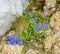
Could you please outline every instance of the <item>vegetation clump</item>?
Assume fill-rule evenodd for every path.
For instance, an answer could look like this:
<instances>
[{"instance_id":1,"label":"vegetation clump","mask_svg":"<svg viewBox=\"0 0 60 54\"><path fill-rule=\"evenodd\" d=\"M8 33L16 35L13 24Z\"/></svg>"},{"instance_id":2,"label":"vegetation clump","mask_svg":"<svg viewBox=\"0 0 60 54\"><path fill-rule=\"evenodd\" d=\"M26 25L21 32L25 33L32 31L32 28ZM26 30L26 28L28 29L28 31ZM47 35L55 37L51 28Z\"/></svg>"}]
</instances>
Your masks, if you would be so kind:
<instances>
[{"instance_id":1,"label":"vegetation clump","mask_svg":"<svg viewBox=\"0 0 60 54\"><path fill-rule=\"evenodd\" d=\"M40 14L36 11L31 11L33 12L30 11L29 13L25 13L21 16L17 17L15 22L12 23L12 25L11 29L16 31L17 36L18 34L18 39L21 40L22 40L23 44L30 44L32 39L34 42L34 39L37 43L42 44L45 42L43 41L44 39L47 35L48 34L43 34L43 31L47 30L48 28L49 30L49 18L45 15L47 14L43 13Z\"/></svg>"}]
</instances>

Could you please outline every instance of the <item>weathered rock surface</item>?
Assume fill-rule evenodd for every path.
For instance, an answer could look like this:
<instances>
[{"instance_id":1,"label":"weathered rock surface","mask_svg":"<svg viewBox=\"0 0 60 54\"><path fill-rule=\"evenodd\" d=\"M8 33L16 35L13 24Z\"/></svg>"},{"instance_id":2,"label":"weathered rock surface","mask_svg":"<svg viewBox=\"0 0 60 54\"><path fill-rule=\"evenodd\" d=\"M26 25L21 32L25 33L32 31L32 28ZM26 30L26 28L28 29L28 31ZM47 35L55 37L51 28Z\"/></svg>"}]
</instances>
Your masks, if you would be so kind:
<instances>
[{"instance_id":1,"label":"weathered rock surface","mask_svg":"<svg viewBox=\"0 0 60 54\"><path fill-rule=\"evenodd\" d=\"M43 9L44 9L44 11L48 16L52 14L56 9L56 0L45 0L45 5Z\"/></svg>"},{"instance_id":2,"label":"weathered rock surface","mask_svg":"<svg viewBox=\"0 0 60 54\"><path fill-rule=\"evenodd\" d=\"M58 30L60 30L60 11L58 11L54 14L53 14L50 20L50 26L55 29Z\"/></svg>"},{"instance_id":3,"label":"weathered rock surface","mask_svg":"<svg viewBox=\"0 0 60 54\"><path fill-rule=\"evenodd\" d=\"M45 54L45 52L43 48L43 45L40 45L35 42L31 43L33 44L23 47L26 48L25 51L26 54Z\"/></svg>"},{"instance_id":4,"label":"weathered rock surface","mask_svg":"<svg viewBox=\"0 0 60 54\"><path fill-rule=\"evenodd\" d=\"M52 15L52 17L50 19L50 25L52 29L51 28L50 33L48 37L46 38L45 39L45 43L44 41L45 44L44 49L45 47L45 51L46 53L50 52L50 54L60 54L60 11L56 11L56 13Z\"/></svg>"},{"instance_id":5,"label":"weathered rock surface","mask_svg":"<svg viewBox=\"0 0 60 54\"><path fill-rule=\"evenodd\" d=\"M16 17L17 16L23 15L22 14L24 10L25 10L29 3L28 0L0 0L0 36L4 35L10 28L11 27L11 23ZM2 7L3 7L3 8L2 9Z\"/></svg>"},{"instance_id":6,"label":"weathered rock surface","mask_svg":"<svg viewBox=\"0 0 60 54\"><path fill-rule=\"evenodd\" d=\"M4 53L9 54L21 54L21 52L23 48L23 46L14 45L16 46L12 45L9 45L5 44L3 48L2 53L6 54Z\"/></svg>"},{"instance_id":7,"label":"weathered rock surface","mask_svg":"<svg viewBox=\"0 0 60 54\"><path fill-rule=\"evenodd\" d=\"M25 53L28 54L39 54L39 52L32 49L30 49Z\"/></svg>"},{"instance_id":8,"label":"weathered rock surface","mask_svg":"<svg viewBox=\"0 0 60 54\"><path fill-rule=\"evenodd\" d=\"M57 31L56 33L51 36L48 36L45 40L45 49L46 51L50 51L53 44L56 43L56 42L60 36L60 31Z\"/></svg>"},{"instance_id":9,"label":"weathered rock surface","mask_svg":"<svg viewBox=\"0 0 60 54\"><path fill-rule=\"evenodd\" d=\"M2 47L0 50L2 51L0 53L3 54L21 54L21 50L22 51L24 46L14 45L3 44L1 47Z\"/></svg>"}]
</instances>

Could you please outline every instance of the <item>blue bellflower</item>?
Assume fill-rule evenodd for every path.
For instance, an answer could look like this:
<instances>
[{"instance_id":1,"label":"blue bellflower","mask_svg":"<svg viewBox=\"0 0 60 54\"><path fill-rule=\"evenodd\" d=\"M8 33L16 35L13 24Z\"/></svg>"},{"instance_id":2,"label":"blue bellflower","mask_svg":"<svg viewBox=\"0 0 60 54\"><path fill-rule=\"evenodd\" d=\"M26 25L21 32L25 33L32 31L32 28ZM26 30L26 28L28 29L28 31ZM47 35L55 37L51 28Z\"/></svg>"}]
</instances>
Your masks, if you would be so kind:
<instances>
[{"instance_id":1,"label":"blue bellflower","mask_svg":"<svg viewBox=\"0 0 60 54\"><path fill-rule=\"evenodd\" d=\"M12 45L12 44L9 40L7 43L8 45Z\"/></svg>"},{"instance_id":2,"label":"blue bellflower","mask_svg":"<svg viewBox=\"0 0 60 54\"><path fill-rule=\"evenodd\" d=\"M37 32L40 28L40 24L35 24L35 28L34 28Z\"/></svg>"},{"instance_id":3,"label":"blue bellflower","mask_svg":"<svg viewBox=\"0 0 60 54\"><path fill-rule=\"evenodd\" d=\"M44 22L44 20L42 24L42 29L45 30L45 27L48 26L48 22Z\"/></svg>"},{"instance_id":4,"label":"blue bellflower","mask_svg":"<svg viewBox=\"0 0 60 54\"><path fill-rule=\"evenodd\" d=\"M48 22L43 22L42 25L44 26L48 26Z\"/></svg>"},{"instance_id":5,"label":"blue bellflower","mask_svg":"<svg viewBox=\"0 0 60 54\"><path fill-rule=\"evenodd\" d=\"M7 35L6 40L8 40L8 44L15 45L16 45L16 44L18 40L18 36L17 36L11 35L13 36L8 36Z\"/></svg>"},{"instance_id":6,"label":"blue bellflower","mask_svg":"<svg viewBox=\"0 0 60 54\"><path fill-rule=\"evenodd\" d=\"M13 44L11 45L16 45L17 44L16 40L12 39L10 42Z\"/></svg>"},{"instance_id":7,"label":"blue bellflower","mask_svg":"<svg viewBox=\"0 0 60 54\"><path fill-rule=\"evenodd\" d=\"M18 45L21 45L22 44L22 40L18 40Z\"/></svg>"},{"instance_id":8,"label":"blue bellflower","mask_svg":"<svg viewBox=\"0 0 60 54\"><path fill-rule=\"evenodd\" d=\"M14 38L14 36L8 36L7 35L6 40L10 40Z\"/></svg>"},{"instance_id":9,"label":"blue bellflower","mask_svg":"<svg viewBox=\"0 0 60 54\"><path fill-rule=\"evenodd\" d=\"M18 41L18 36L14 36L14 38L13 39L17 41Z\"/></svg>"},{"instance_id":10,"label":"blue bellflower","mask_svg":"<svg viewBox=\"0 0 60 54\"><path fill-rule=\"evenodd\" d=\"M8 41L8 44L11 45L16 45L16 41L12 39L11 41Z\"/></svg>"}]
</instances>

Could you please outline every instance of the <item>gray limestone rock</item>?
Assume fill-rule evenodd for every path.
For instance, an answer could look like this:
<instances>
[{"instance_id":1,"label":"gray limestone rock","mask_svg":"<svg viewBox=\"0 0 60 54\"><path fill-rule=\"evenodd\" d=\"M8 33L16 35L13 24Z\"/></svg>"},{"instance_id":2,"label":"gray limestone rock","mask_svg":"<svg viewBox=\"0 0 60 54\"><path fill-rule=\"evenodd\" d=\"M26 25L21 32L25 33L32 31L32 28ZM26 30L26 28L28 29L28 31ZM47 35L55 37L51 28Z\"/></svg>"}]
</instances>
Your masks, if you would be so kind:
<instances>
[{"instance_id":1,"label":"gray limestone rock","mask_svg":"<svg viewBox=\"0 0 60 54\"><path fill-rule=\"evenodd\" d=\"M21 16L22 15L24 10L25 10L29 3L28 0L0 0L0 36L4 35L10 28L11 26L12 21L14 21L17 16Z\"/></svg>"}]
</instances>

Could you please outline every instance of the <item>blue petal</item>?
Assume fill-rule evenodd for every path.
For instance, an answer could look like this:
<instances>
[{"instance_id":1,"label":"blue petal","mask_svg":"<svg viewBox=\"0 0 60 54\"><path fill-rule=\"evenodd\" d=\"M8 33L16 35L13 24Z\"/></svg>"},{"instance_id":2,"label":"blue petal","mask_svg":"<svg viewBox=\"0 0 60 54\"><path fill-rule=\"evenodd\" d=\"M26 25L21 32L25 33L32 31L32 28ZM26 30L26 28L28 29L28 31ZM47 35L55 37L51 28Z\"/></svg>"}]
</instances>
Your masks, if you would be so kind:
<instances>
[{"instance_id":1,"label":"blue petal","mask_svg":"<svg viewBox=\"0 0 60 54\"><path fill-rule=\"evenodd\" d=\"M43 24L42 22L43 26L48 26L48 22L43 22Z\"/></svg>"},{"instance_id":2,"label":"blue petal","mask_svg":"<svg viewBox=\"0 0 60 54\"><path fill-rule=\"evenodd\" d=\"M12 45L16 45L17 43L17 41L13 39L10 41L9 41Z\"/></svg>"},{"instance_id":3,"label":"blue petal","mask_svg":"<svg viewBox=\"0 0 60 54\"><path fill-rule=\"evenodd\" d=\"M13 36L8 36L7 35L6 40L10 40L15 37Z\"/></svg>"},{"instance_id":4,"label":"blue petal","mask_svg":"<svg viewBox=\"0 0 60 54\"><path fill-rule=\"evenodd\" d=\"M12 44L9 40L7 43L8 45L12 45Z\"/></svg>"},{"instance_id":5,"label":"blue petal","mask_svg":"<svg viewBox=\"0 0 60 54\"><path fill-rule=\"evenodd\" d=\"M17 41L18 41L18 36L14 36L14 38L13 39Z\"/></svg>"},{"instance_id":6,"label":"blue petal","mask_svg":"<svg viewBox=\"0 0 60 54\"><path fill-rule=\"evenodd\" d=\"M40 24L35 24L35 27L40 27Z\"/></svg>"},{"instance_id":7,"label":"blue petal","mask_svg":"<svg viewBox=\"0 0 60 54\"><path fill-rule=\"evenodd\" d=\"M41 29L36 27L34 29L37 31Z\"/></svg>"},{"instance_id":8,"label":"blue petal","mask_svg":"<svg viewBox=\"0 0 60 54\"><path fill-rule=\"evenodd\" d=\"M18 45L21 45L22 44L22 40L19 40L18 43Z\"/></svg>"},{"instance_id":9,"label":"blue petal","mask_svg":"<svg viewBox=\"0 0 60 54\"><path fill-rule=\"evenodd\" d=\"M35 25L34 29L37 30L41 29L40 28L40 24L35 24Z\"/></svg>"},{"instance_id":10,"label":"blue petal","mask_svg":"<svg viewBox=\"0 0 60 54\"><path fill-rule=\"evenodd\" d=\"M18 43L14 42L13 41L12 45L16 45Z\"/></svg>"},{"instance_id":11,"label":"blue petal","mask_svg":"<svg viewBox=\"0 0 60 54\"><path fill-rule=\"evenodd\" d=\"M12 39L10 41L11 43L16 42L18 42L16 40Z\"/></svg>"}]
</instances>

